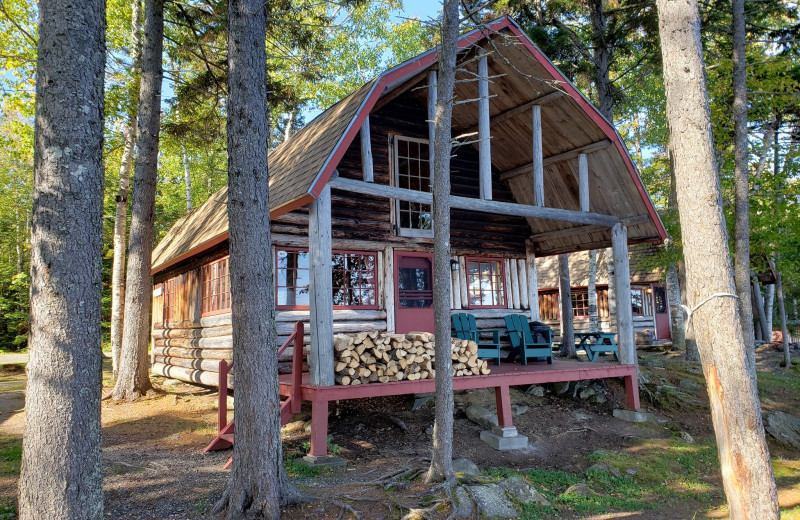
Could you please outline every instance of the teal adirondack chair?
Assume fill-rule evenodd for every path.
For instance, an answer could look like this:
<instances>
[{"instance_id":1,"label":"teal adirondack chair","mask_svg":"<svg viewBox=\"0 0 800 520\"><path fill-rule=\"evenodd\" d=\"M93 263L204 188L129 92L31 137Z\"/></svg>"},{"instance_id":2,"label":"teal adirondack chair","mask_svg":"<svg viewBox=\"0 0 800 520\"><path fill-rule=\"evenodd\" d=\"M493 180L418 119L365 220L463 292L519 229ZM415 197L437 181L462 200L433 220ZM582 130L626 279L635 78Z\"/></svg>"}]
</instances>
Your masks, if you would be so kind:
<instances>
[{"instance_id":1,"label":"teal adirondack chair","mask_svg":"<svg viewBox=\"0 0 800 520\"><path fill-rule=\"evenodd\" d=\"M478 330L475 318L473 315L466 313L458 313L451 316L452 326L452 336L459 339L474 341L478 344L478 357L483 358L494 359L496 365L500 365L500 330ZM492 341L480 340L480 333L492 333Z\"/></svg>"},{"instance_id":2,"label":"teal adirondack chair","mask_svg":"<svg viewBox=\"0 0 800 520\"><path fill-rule=\"evenodd\" d=\"M527 364L528 357L545 358L548 364L553 364L552 353L552 335L550 331L544 332L537 332L536 337L532 334L530 326L526 316L519 314L508 314L504 318L513 350L520 349L522 356L522 363Z\"/></svg>"}]
</instances>

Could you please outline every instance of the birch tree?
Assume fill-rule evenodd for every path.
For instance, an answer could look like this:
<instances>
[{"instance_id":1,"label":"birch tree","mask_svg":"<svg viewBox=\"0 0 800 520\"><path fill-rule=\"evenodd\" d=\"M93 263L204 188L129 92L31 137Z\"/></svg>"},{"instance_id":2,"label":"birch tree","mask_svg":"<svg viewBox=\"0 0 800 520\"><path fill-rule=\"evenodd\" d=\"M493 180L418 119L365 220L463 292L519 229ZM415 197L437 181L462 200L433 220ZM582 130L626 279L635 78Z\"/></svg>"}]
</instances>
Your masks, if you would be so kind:
<instances>
[{"instance_id":1,"label":"birch tree","mask_svg":"<svg viewBox=\"0 0 800 520\"><path fill-rule=\"evenodd\" d=\"M234 445L233 463L226 488L213 512L224 512L227 520L249 518L279 519L281 507L298 496L283 469L278 379L277 340L269 207L267 98L266 77L266 9L262 0L230 0L228 7L228 62L229 68L227 117L228 151L228 217L229 221L233 359L236 377L236 441Z\"/></svg>"},{"instance_id":2,"label":"birch tree","mask_svg":"<svg viewBox=\"0 0 800 520\"><path fill-rule=\"evenodd\" d=\"M158 163L162 80L163 76L162 59L164 20L164 0L145 0L144 36L139 104L139 132L136 145L132 210L123 323L123 337L118 376L111 396L116 400L134 400L146 394L152 387L149 377L148 349L150 336L150 308L152 296L151 257L154 234L154 216Z\"/></svg>"},{"instance_id":3,"label":"birch tree","mask_svg":"<svg viewBox=\"0 0 800 520\"><path fill-rule=\"evenodd\" d=\"M102 352L101 347L101 260L103 204L103 143L105 36L105 4L99 0L78 3L61 0L41 0L38 5L39 14L34 159L34 192L31 251L31 300L28 375L24 437L19 486L19 519L98 520L103 518L100 409Z\"/></svg>"},{"instance_id":4,"label":"birch tree","mask_svg":"<svg viewBox=\"0 0 800 520\"><path fill-rule=\"evenodd\" d=\"M450 206L449 202L450 190L451 127L455 80L459 18L459 0L444 0L441 30L441 47L436 92L435 126L433 148L433 215L434 237L434 299L436 376L435 381L435 418L431 464L426 476L426 482L444 481L451 482L456 480L452 462L453 416L454 411L450 327Z\"/></svg>"},{"instance_id":5,"label":"birch tree","mask_svg":"<svg viewBox=\"0 0 800 520\"><path fill-rule=\"evenodd\" d=\"M713 143L700 35L700 19L696 0L657 0L670 146L674 159L677 198L683 241L691 324L695 332L709 395L712 420L718 446L722 477L732 520L757 519L769 520L779 518L777 494L766 442L757 392L748 365L729 252Z\"/></svg>"}]
</instances>

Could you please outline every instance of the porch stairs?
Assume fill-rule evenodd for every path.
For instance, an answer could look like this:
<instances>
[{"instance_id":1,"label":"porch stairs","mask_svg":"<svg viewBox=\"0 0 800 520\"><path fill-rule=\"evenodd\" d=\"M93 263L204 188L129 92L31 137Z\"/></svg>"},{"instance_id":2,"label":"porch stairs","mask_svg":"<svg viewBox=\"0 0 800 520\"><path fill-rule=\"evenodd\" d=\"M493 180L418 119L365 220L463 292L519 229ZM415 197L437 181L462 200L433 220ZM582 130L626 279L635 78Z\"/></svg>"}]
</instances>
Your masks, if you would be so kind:
<instances>
[{"instance_id":1,"label":"porch stairs","mask_svg":"<svg viewBox=\"0 0 800 520\"><path fill-rule=\"evenodd\" d=\"M304 328L303 322L297 321L294 331L278 350L278 358L290 344L294 343L292 358L292 386L291 395L281 401L280 410L281 427L290 421L293 415L300 412L302 401L300 387L302 376ZM218 425L218 432L216 436L203 451L203 453L227 449L233 446L234 440L234 423L235 419L227 420L228 377L233 368L233 362L229 363L222 359L219 364ZM228 469L232 463L232 455L227 461L224 468Z\"/></svg>"}]
</instances>

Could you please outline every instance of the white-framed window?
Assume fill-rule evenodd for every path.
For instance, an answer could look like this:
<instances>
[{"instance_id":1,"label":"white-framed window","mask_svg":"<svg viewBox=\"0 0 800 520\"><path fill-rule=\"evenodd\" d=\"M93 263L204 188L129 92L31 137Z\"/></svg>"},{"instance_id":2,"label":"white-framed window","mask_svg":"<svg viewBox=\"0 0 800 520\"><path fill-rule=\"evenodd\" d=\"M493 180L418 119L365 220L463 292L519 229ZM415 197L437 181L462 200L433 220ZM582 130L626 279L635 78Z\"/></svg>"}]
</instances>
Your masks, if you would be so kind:
<instances>
[{"instance_id":1,"label":"white-framed window","mask_svg":"<svg viewBox=\"0 0 800 520\"><path fill-rule=\"evenodd\" d=\"M432 192L432 178L429 160L429 142L425 139L412 138L395 135L393 139L393 180L396 187L424 192ZM433 237L432 216L432 209L431 205L408 201L396 200L395 205L395 221L398 235L413 237Z\"/></svg>"},{"instance_id":2,"label":"white-framed window","mask_svg":"<svg viewBox=\"0 0 800 520\"><path fill-rule=\"evenodd\" d=\"M631 296L632 312L633 316L653 316L652 288L649 286L631 286Z\"/></svg>"}]
</instances>

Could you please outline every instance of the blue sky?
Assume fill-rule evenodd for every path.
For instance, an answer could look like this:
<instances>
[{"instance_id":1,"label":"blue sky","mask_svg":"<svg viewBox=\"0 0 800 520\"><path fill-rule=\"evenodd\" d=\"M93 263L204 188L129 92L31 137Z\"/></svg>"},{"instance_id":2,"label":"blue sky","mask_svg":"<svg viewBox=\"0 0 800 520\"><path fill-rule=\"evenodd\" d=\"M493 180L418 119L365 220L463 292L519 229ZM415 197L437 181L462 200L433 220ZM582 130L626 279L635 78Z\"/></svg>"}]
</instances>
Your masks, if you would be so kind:
<instances>
[{"instance_id":1,"label":"blue sky","mask_svg":"<svg viewBox=\"0 0 800 520\"><path fill-rule=\"evenodd\" d=\"M402 15L400 16L409 18L418 17L423 20L436 17L442 5L441 2L434 0L403 0L404 7Z\"/></svg>"}]
</instances>

